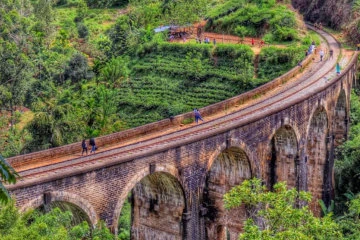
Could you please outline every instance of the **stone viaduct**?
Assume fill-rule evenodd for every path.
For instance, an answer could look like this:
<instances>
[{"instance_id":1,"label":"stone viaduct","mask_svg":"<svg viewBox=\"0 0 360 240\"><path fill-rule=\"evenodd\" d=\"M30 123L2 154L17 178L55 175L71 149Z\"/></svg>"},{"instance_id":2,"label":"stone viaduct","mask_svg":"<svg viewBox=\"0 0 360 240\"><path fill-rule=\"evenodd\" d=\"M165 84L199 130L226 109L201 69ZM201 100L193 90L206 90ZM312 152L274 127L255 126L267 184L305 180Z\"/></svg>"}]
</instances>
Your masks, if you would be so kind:
<instances>
[{"instance_id":1,"label":"stone viaduct","mask_svg":"<svg viewBox=\"0 0 360 240\"><path fill-rule=\"evenodd\" d=\"M354 84L357 64L357 53L344 60L346 66L340 75L334 75L336 61L343 61L347 55L340 55L341 49L337 42L329 35L321 31L324 46L334 48L334 58L323 62L311 63L298 79L293 81L287 81L302 70L299 66L283 76L255 90L214 105L200 109L205 118L216 113L220 115L201 124L179 127L180 121L193 115L190 113L96 139L102 151L85 157L78 156L81 148L79 143L39 152L19 156L7 159L22 176L16 185L7 186L15 197L17 205L22 209L35 208L57 201L70 203L81 209L88 217L88 221L94 224L103 219L116 234L120 214L124 202L130 200L132 207L132 239L226 239L226 235L230 235L230 239L236 239L242 228L242 221L248 216L244 207L228 212L222 206L223 194L246 179L254 177L261 178L269 188L278 181L287 181L288 186L310 191L316 199L323 199L327 204L334 195L333 182L334 148L346 139L349 126L349 106L351 89ZM320 215L320 210L315 200L309 204L315 214ZM304 66L313 60L311 56L304 60Z\"/></svg>"}]
</instances>

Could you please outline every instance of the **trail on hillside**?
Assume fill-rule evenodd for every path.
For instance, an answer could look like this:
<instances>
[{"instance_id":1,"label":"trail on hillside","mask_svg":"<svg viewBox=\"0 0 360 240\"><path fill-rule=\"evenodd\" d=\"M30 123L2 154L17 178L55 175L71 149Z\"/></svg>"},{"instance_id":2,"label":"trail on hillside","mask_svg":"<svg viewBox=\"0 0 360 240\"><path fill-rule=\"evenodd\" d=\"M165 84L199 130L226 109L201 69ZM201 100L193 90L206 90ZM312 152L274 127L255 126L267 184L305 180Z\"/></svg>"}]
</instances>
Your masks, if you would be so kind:
<instances>
[{"instance_id":1,"label":"trail on hillside","mask_svg":"<svg viewBox=\"0 0 360 240\"><path fill-rule=\"evenodd\" d=\"M202 43L200 44L207 44L203 42L207 37L209 40L209 44L214 44L213 40L215 39L216 40L216 44L245 44L250 46L255 54L259 54L261 50L262 47L274 46L280 48L286 48L286 45L280 44L272 44L266 43L260 38L255 38L247 37L243 38L243 39L237 36L233 35L226 34L222 34L210 32L204 32L203 34L202 32L202 37L200 38ZM194 34L191 34L191 35L184 39L176 38L170 41L171 42L182 43L187 43L192 40L194 40L198 37Z\"/></svg>"}]
</instances>

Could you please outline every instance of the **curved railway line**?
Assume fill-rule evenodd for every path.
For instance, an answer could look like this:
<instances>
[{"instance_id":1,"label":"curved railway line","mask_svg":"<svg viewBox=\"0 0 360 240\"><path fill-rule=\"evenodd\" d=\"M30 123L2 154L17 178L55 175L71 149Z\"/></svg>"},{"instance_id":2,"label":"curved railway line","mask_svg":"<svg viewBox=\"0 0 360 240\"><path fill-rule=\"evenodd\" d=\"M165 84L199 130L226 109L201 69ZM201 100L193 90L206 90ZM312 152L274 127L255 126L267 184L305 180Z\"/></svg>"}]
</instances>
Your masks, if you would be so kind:
<instances>
[{"instance_id":1,"label":"curved railway line","mask_svg":"<svg viewBox=\"0 0 360 240\"><path fill-rule=\"evenodd\" d=\"M304 72L294 80L280 86L257 99L255 99L241 106L236 106L231 113L225 114L221 108L220 113L212 117L209 116L207 121L201 124L180 130L175 127L172 131L168 131L160 136L148 137L148 139L125 145L121 144L111 146L111 149L84 157L73 155L68 157L63 161L59 161L50 165L37 166L30 163L21 166L17 169L21 177L17 184L7 187L11 190L21 188L41 182L49 181L91 171L97 169L110 166L135 159L139 157L149 155L189 143L224 132L228 131L237 126L243 126L249 123L289 107L311 96L324 89L335 82L331 80L336 77L335 70L335 65L337 61L341 62L343 69L357 54L341 54L341 48L338 42L330 35L322 31L318 31L323 37L321 47L327 49L332 48L334 51L334 57L328 60L328 55L323 62L315 61L308 66L305 72Z\"/></svg>"}]
</instances>

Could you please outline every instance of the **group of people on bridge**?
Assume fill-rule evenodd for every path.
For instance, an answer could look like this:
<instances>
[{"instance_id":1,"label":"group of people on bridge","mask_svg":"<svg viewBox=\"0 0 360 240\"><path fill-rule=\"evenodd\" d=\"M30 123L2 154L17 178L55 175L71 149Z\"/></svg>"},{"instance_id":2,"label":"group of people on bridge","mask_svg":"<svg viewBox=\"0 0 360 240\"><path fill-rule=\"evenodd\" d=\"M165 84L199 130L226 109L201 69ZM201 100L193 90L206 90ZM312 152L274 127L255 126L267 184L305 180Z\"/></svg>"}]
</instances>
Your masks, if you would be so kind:
<instances>
[{"instance_id":1,"label":"group of people on bridge","mask_svg":"<svg viewBox=\"0 0 360 240\"><path fill-rule=\"evenodd\" d=\"M93 153L95 154L97 149L96 142L95 144L95 140L96 139L92 138L89 140L89 144L91 147L90 154ZM83 139L82 142L82 157L85 152L87 156L88 154L88 147L85 139Z\"/></svg>"}]
</instances>

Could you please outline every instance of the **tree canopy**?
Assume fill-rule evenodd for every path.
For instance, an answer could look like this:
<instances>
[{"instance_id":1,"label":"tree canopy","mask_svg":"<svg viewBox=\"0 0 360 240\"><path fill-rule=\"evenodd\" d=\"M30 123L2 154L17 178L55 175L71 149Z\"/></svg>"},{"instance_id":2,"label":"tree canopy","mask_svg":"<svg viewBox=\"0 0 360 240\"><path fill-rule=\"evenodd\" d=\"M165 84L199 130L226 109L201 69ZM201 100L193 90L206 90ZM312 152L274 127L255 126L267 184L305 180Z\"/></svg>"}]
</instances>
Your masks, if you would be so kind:
<instances>
[{"instance_id":1,"label":"tree canopy","mask_svg":"<svg viewBox=\"0 0 360 240\"><path fill-rule=\"evenodd\" d=\"M295 188L289 190L284 182L276 183L273 188L273 191L268 191L266 187L262 183L260 179L252 179L250 180L245 180L242 184L231 189L224 197L225 207L229 209L245 204L250 214L249 219L245 221L244 233L240 234L240 239L292 239L296 240L303 239L340 239L342 235L340 228L336 222L332 218L330 214L322 218L316 218L307 206L301 206L300 202L309 202L311 199L311 194L302 191L298 192Z\"/></svg>"}]
</instances>

